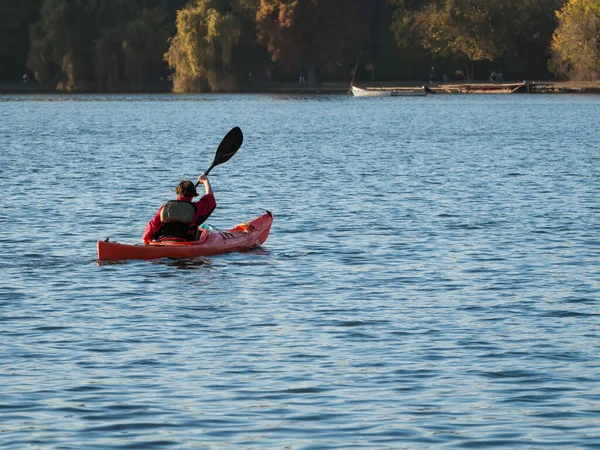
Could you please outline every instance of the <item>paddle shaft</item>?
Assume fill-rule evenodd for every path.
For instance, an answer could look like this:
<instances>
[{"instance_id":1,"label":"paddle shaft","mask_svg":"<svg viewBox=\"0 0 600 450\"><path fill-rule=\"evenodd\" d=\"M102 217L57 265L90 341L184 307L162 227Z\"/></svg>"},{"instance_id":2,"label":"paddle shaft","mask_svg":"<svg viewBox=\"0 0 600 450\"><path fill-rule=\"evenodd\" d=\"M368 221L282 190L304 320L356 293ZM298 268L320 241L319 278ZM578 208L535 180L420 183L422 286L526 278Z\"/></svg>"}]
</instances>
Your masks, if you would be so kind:
<instances>
[{"instance_id":1,"label":"paddle shaft","mask_svg":"<svg viewBox=\"0 0 600 450\"><path fill-rule=\"evenodd\" d=\"M201 175L207 176L211 170L215 167L215 165L211 165L208 170L207 170ZM200 181L197 181L195 185L195 187L198 187L200 185Z\"/></svg>"}]
</instances>

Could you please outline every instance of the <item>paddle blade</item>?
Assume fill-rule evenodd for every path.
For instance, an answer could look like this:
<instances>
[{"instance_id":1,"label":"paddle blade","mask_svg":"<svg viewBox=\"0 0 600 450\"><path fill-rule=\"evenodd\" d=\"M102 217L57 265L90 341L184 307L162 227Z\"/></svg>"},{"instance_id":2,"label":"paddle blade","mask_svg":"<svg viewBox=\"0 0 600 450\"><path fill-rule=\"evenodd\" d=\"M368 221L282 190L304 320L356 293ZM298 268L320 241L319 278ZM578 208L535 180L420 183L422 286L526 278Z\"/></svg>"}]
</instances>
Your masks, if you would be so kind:
<instances>
[{"instance_id":1,"label":"paddle blade","mask_svg":"<svg viewBox=\"0 0 600 450\"><path fill-rule=\"evenodd\" d=\"M226 135L221 142L216 152L214 160L211 166L205 173L206 176L213 167L224 163L233 157L243 143L243 133L239 127L234 127Z\"/></svg>"},{"instance_id":2,"label":"paddle blade","mask_svg":"<svg viewBox=\"0 0 600 450\"><path fill-rule=\"evenodd\" d=\"M203 173L207 176L214 167L227 161L239 150L243 142L243 133L239 127L233 127L222 140L218 147L212 165ZM195 184L198 186L199 182Z\"/></svg>"}]
</instances>

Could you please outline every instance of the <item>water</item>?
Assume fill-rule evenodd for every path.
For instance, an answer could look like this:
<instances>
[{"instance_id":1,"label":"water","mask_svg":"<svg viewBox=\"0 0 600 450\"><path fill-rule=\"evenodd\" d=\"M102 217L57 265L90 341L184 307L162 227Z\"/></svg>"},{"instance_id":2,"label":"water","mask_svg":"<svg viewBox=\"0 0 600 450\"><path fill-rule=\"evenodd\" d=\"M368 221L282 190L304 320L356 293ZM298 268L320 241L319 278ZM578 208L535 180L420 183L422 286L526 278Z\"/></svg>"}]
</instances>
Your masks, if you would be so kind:
<instances>
[{"instance_id":1,"label":"water","mask_svg":"<svg viewBox=\"0 0 600 450\"><path fill-rule=\"evenodd\" d=\"M583 95L431 96L424 98L359 99L343 96L204 95L76 96L0 96L0 337L0 446L4 449L130 449L134 448L257 449L538 448L600 448L599 282L600 97ZM209 166L222 136L236 124L246 133L244 145L234 158L210 173L219 206L208 222L223 229L271 210L276 218L264 249L186 261L169 260L98 263L95 242L108 236L120 242L139 242L146 223L182 178L194 178Z\"/></svg>"}]
</instances>

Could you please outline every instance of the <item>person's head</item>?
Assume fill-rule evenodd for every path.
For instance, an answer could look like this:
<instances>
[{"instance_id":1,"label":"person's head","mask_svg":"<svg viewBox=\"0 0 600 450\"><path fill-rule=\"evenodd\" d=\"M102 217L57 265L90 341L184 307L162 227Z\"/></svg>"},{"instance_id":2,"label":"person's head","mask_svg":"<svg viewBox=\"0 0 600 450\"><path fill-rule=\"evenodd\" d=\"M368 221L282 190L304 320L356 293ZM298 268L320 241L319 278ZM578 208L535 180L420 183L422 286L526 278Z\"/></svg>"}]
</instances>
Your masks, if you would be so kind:
<instances>
[{"instance_id":1,"label":"person's head","mask_svg":"<svg viewBox=\"0 0 600 450\"><path fill-rule=\"evenodd\" d=\"M182 180L175 189L176 194L179 196L193 197L198 196L194 183L189 180Z\"/></svg>"}]
</instances>

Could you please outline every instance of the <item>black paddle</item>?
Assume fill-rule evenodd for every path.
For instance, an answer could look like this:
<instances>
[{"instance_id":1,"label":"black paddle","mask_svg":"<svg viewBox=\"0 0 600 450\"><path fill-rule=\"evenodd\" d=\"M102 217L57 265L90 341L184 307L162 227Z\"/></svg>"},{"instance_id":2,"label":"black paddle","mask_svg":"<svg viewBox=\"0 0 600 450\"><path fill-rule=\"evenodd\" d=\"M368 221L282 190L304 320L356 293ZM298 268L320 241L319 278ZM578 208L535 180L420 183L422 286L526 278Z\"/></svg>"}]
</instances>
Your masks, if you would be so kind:
<instances>
[{"instance_id":1,"label":"black paddle","mask_svg":"<svg viewBox=\"0 0 600 450\"><path fill-rule=\"evenodd\" d=\"M217 149L212 165L203 173L207 176L214 167L227 161L236 153L243 143L243 133L239 127L233 127L222 140ZM201 182L196 182L196 188L200 183Z\"/></svg>"}]
</instances>

